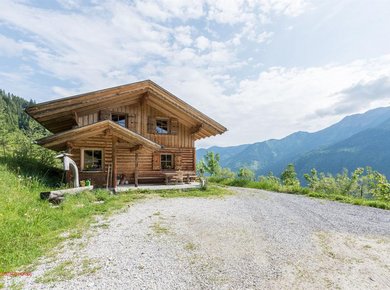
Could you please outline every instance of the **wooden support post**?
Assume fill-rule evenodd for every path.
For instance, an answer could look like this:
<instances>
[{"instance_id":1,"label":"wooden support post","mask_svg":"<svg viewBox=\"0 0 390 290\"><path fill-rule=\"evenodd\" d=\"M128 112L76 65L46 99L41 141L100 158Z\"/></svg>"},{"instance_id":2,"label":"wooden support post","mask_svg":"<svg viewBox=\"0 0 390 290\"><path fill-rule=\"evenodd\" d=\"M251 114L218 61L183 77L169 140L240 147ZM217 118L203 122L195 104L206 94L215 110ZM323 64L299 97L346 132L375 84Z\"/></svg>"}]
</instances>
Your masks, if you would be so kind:
<instances>
[{"instance_id":1,"label":"wooden support post","mask_svg":"<svg viewBox=\"0 0 390 290\"><path fill-rule=\"evenodd\" d=\"M146 93L145 95L141 97L140 101L141 117L141 135L145 136L145 135L147 132L147 125L148 121L147 110L147 104L148 96Z\"/></svg>"},{"instance_id":2,"label":"wooden support post","mask_svg":"<svg viewBox=\"0 0 390 290\"><path fill-rule=\"evenodd\" d=\"M77 128L78 127L80 126L80 125L78 121L78 115L76 111L74 111L73 114L73 118Z\"/></svg>"},{"instance_id":3,"label":"wooden support post","mask_svg":"<svg viewBox=\"0 0 390 290\"><path fill-rule=\"evenodd\" d=\"M135 153L135 177L134 175L135 179L135 187L138 187L138 177L139 173L138 169L139 171L138 166L138 153Z\"/></svg>"},{"instance_id":4,"label":"wooden support post","mask_svg":"<svg viewBox=\"0 0 390 290\"><path fill-rule=\"evenodd\" d=\"M195 148L191 149L193 150L193 169L196 173L196 149Z\"/></svg>"},{"instance_id":5,"label":"wooden support post","mask_svg":"<svg viewBox=\"0 0 390 290\"><path fill-rule=\"evenodd\" d=\"M112 187L115 188L116 188L117 184L117 158L116 154L117 148L117 137L113 136L112 141L112 165L113 163L112 172Z\"/></svg>"}]
</instances>

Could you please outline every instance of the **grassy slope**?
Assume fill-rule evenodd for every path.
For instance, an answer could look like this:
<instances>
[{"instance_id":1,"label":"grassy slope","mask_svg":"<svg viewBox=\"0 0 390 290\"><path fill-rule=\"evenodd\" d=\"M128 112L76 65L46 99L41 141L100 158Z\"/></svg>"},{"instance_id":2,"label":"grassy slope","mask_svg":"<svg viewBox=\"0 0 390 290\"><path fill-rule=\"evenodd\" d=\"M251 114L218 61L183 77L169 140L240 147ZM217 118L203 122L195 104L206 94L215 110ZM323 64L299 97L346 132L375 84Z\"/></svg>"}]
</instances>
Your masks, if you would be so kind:
<instances>
[{"instance_id":1,"label":"grassy slope","mask_svg":"<svg viewBox=\"0 0 390 290\"><path fill-rule=\"evenodd\" d=\"M14 270L20 266L28 264L61 241L60 233L70 230L74 233L76 233L91 222L94 215L108 212L120 207L124 204L133 201L141 196L137 193L114 196L102 191L96 193L86 193L75 196L71 196L62 204L58 207L54 207L47 202L39 199L39 193L49 189L32 178L19 177L8 170L5 165L0 165L0 272L6 272ZM104 200L104 203L93 203L99 200Z\"/></svg>"},{"instance_id":2,"label":"grassy slope","mask_svg":"<svg viewBox=\"0 0 390 290\"><path fill-rule=\"evenodd\" d=\"M130 192L118 195L111 195L102 190L91 192L85 192L81 194L67 197L65 201L60 206L56 207L45 201L39 199L39 193L49 189L38 181L35 177L29 178L18 175L4 165L0 163L0 273L12 271L29 264L52 248L64 239L60 234L70 230L70 237L80 235L81 231L94 221L94 216L98 214L108 214L151 193L146 191L140 192ZM203 197L213 195L218 196L228 191L222 189L220 190L212 187L206 191L199 190L181 191L177 190L173 191L152 193L164 197L196 196ZM97 203L97 201L104 201L104 203Z\"/></svg>"}]
</instances>

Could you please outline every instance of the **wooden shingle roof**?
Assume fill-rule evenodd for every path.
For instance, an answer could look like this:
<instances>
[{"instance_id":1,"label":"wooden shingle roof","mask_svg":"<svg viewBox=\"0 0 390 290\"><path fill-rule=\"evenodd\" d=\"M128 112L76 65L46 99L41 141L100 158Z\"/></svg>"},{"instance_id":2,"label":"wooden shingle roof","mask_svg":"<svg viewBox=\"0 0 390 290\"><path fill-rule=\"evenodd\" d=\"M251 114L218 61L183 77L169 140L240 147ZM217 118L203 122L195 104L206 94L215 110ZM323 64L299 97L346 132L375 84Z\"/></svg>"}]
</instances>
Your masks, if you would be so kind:
<instances>
[{"instance_id":1,"label":"wooden shingle roof","mask_svg":"<svg viewBox=\"0 0 390 290\"><path fill-rule=\"evenodd\" d=\"M36 142L43 147L57 151L65 150L67 146L67 142L71 142L74 140L96 136L96 134L105 132L106 130L110 130L113 135L125 141L128 146L133 147L140 145L147 149L153 150L157 150L162 149L160 145L140 135L139 134L121 126L112 121L108 120L104 120L99 122L81 127L76 128L63 132L58 133L38 140Z\"/></svg>"},{"instance_id":2,"label":"wooden shingle roof","mask_svg":"<svg viewBox=\"0 0 390 290\"><path fill-rule=\"evenodd\" d=\"M195 135L195 139L199 139L224 133L227 129L216 121L202 113L196 109L150 80L138 82L105 89L78 95L42 103L28 107L26 112L50 131L54 133L63 132L72 129L76 124L76 118L81 115L101 109L108 109L122 105L126 105L139 102L141 98L146 98L148 104L163 112L176 117L185 124L190 127L197 128Z\"/></svg>"}]
</instances>

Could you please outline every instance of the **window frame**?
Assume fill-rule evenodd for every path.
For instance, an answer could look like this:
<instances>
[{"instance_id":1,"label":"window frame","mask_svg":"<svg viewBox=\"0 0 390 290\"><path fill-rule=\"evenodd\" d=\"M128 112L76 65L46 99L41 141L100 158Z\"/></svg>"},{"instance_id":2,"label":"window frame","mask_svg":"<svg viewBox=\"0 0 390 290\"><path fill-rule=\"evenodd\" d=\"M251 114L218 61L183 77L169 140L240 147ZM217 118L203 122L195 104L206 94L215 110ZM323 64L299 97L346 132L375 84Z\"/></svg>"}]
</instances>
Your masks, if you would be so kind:
<instances>
[{"instance_id":1,"label":"window frame","mask_svg":"<svg viewBox=\"0 0 390 290\"><path fill-rule=\"evenodd\" d=\"M156 134L161 135L169 135L170 133L170 123L169 118L160 117L156 117L155 119L156 125L155 130ZM167 126L166 127L166 133L159 132L158 130L159 126L158 127L158 122L162 122L160 121L166 122ZM161 126L160 128L162 128ZM165 130L164 128L163 130Z\"/></svg>"},{"instance_id":2,"label":"window frame","mask_svg":"<svg viewBox=\"0 0 390 290\"><path fill-rule=\"evenodd\" d=\"M81 148L81 171L84 172L104 172L104 150L101 148ZM85 169L85 151L101 151L101 167L100 169L92 170Z\"/></svg>"},{"instance_id":3,"label":"window frame","mask_svg":"<svg viewBox=\"0 0 390 290\"><path fill-rule=\"evenodd\" d=\"M110 120L115 123L117 124L122 127L127 128L128 128L128 115L127 113L117 112L111 112L111 115ZM115 115L119 117L124 117L125 119L125 126L121 126L122 125L118 124L118 121L114 121L113 119L113 115Z\"/></svg>"},{"instance_id":4,"label":"window frame","mask_svg":"<svg viewBox=\"0 0 390 290\"><path fill-rule=\"evenodd\" d=\"M161 170L173 170L175 168L174 165L174 154L170 153L161 153L160 156L160 166ZM171 161L165 160L163 160L163 156L170 156ZM170 162L170 166L167 166L166 164L169 162ZM165 164L165 166L163 165L164 164Z\"/></svg>"}]
</instances>

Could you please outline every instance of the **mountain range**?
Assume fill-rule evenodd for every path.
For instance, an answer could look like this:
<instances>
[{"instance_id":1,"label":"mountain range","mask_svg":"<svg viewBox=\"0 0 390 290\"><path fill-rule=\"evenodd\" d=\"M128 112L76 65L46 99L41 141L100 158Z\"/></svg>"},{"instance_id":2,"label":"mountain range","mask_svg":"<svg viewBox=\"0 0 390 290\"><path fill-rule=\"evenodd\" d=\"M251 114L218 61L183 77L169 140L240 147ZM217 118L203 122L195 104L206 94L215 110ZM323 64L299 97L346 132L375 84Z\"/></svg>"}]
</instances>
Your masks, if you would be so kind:
<instances>
[{"instance_id":1,"label":"mountain range","mask_svg":"<svg viewBox=\"0 0 390 290\"><path fill-rule=\"evenodd\" d=\"M346 117L339 122L322 130L312 133L299 131L279 140L273 139L257 143L226 147L213 146L207 149L197 149L197 160L201 160L208 150L220 154L220 165L235 171L242 167L246 167L255 171L257 175L265 175L271 172L278 176L289 163L294 163L298 175L302 179L304 173L308 172L314 167L320 172L336 174L340 172L345 168L351 171L359 167L370 166L390 177L390 106L371 110L361 114L356 114Z\"/></svg>"}]
</instances>

